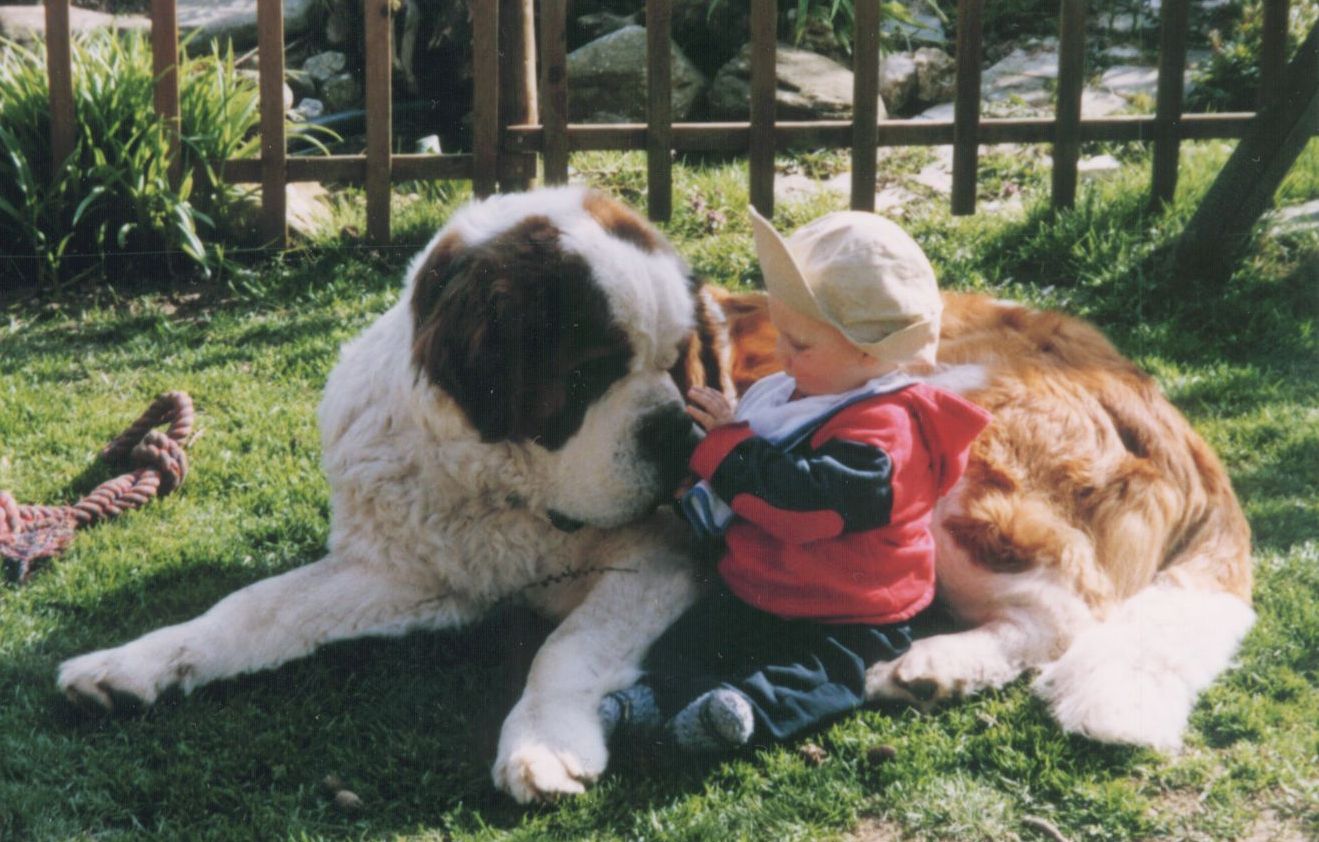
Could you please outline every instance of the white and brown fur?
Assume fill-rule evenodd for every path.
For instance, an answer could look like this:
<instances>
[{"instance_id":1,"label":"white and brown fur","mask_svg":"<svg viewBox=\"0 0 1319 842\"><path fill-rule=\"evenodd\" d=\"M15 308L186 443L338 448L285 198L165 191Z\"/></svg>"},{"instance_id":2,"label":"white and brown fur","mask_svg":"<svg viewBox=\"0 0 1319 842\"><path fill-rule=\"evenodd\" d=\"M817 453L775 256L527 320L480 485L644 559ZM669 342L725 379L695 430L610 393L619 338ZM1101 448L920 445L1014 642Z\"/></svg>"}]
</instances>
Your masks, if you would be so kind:
<instances>
[{"instance_id":1,"label":"white and brown fur","mask_svg":"<svg viewBox=\"0 0 1319 842\"><path fill-rule=\"evenodd\" d=\"M1196 697L1228 664L1252 623L1250 531L1219 460L1146 375L1119 354L1095 328L1079 320L977 295L946 293L938 361L951 372L970 366L984 367L984 380L958 389L994 414L993 422L973 446L966 475L935 512L939 593L965 630L919 641L903 659L870 670L868 695L923 704L1006 684L1029 669L1040 670L1033 686L1065 729L1099 740L1176 749ZM760 295L724 296L736 353L733 373L740 388L773 371L773 329Z\"/></svg>"},{"instance_id":2,"label":"white and brown fur","mask_svg":"<svg viewBox=\"0 0 1319 842\"><path fill-rule=\"evenodd\" d=\"M493 773L496 784L522 802L579 792L604 771L608 756L595 710L603 694L634 681L643 651L697 593L683 528L659 502L670 491L692 442L680 418L684 386L701 382L739 389L771 369L773 336L761 296L735 296L693 284L686 267L658 232L625 207L596 193L563 188L486 200L461 210L414 260L400 301L345 349L327 384L319 417L333 506L329 552L323 560L239 590L196 619L63 663L57 684L71 699L103 707L154 702L161 692L276 666L332 640L456 626L477 619L500 599L523 591L535 609L561 621L536 655L523 695L504 723ZM1003 684L1032 667L1043 669L1035 685L1065 727L1101 739L1169 747L1177 744L1197 692L1225 667L1251 621L1248 532L1219 462L1145 377L1081 322L975 296L948 296L941 358L955 366L947 378L995 413L995 422L976 444L968 474L939 511L940 589L967 630L922 641L902 659L871 671L870 696L923 702Z\"/></svg>"}]
</instances>

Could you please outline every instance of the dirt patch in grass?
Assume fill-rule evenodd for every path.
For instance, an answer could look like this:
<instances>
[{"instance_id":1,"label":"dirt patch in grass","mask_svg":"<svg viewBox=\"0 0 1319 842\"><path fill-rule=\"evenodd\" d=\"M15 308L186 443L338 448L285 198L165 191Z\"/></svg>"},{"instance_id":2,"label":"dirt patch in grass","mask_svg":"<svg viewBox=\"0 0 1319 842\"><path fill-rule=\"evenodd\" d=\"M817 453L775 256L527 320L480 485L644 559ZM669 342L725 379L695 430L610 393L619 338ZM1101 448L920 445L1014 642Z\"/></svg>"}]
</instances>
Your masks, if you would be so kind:
<instances>
[{"instance_id":1,"label":"dirt patch in grass","mask_svg":"<svg viewBox=\"0 0 1319 842\"><path fill-rule=\"evenodd\" d=\"M909 838L897 823L874 817L863 817L859 826L843 837L843 842L893 842L904 839Z\"/></svg>"},{"instance_id":2,"label":"dirt patch in grass","mask_svg":"<svg viewBox=\"0 0 1319 842\"><path fill-rule=\"evenodd\" d=\"M1208 824L1218 825L1210 816L1211 807L1193 790L1174 790L1160 798L1157 810L1174 829L1173 839L1212 839L1223 838L1214 828L1204 826ZM1311 837L1306 832L1301 822L1280 815L1272 809L1265 806L1239 834L1232 837L1240 842L1307 842Z\"/></svg>"}]
</instances>

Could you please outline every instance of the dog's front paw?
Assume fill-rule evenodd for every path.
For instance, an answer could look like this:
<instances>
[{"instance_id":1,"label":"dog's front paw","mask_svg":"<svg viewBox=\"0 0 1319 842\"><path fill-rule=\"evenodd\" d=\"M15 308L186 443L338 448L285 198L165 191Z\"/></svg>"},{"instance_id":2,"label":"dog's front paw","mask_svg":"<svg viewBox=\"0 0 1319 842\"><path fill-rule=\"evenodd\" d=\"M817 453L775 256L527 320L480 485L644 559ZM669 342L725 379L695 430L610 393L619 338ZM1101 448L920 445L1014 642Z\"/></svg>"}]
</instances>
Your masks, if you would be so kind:
<instances>
[{"instance_id":1,"label":"dog's front paw","mask_svg":"<svg viewBox=\"0 0 1319 842\"><path fill-rule=\"evenodd\" d=\"M498 755L492 774L495 785L521 803L553 801L565 796L580 794L602 774L607 764L608 754L600 724L594 717L581 717L571 710L542 711L534 717L524 699L514 710L506 721L501 736ZM536 727L536 723L553 723L552 727Z\"/></svg>"},{"instance_id":2,"label":"dog's front paw","mask_svg":"<svg viewBox=\"0 0 1319 842\"><path fill-rule=\"evenodd\" d=\"M520 803L553 801L565 796L584 793L587 785L594 782L598 775L587 770L579 757L569 751L557 750L545 745L532 744L515 749L508 757L498 759L493 774L496 785Z\"/></svg>"},{"instance_id":3,"label":"dog's front paw","mask_svg":"<svg viewBox=\"0 0 1319 842\"><path fill-rule=\"evenodd\" d=\"M80 707L115 712L131 711L152 705L164 690L178 683L187 672L186 668L162 659L131 645L94 652L65 661L58 669L56 687L72 702Z\"/></svg>"},{"instance_id":4,"label":"dog's front paw","mask_svg":"<svg viewBox=\"0 0 1319 842\"><path fill-rule=\"evenodd\" d=\"M1010 682L1021 670L1007 662L994 642L975 632L930 637L916 641L908 652L895 661L876 664L867 671L867 698L872 699L889 699L905 701L926 709L945 700L970 695L991 687L998 687Z\"/></svg>"}]
</instances>

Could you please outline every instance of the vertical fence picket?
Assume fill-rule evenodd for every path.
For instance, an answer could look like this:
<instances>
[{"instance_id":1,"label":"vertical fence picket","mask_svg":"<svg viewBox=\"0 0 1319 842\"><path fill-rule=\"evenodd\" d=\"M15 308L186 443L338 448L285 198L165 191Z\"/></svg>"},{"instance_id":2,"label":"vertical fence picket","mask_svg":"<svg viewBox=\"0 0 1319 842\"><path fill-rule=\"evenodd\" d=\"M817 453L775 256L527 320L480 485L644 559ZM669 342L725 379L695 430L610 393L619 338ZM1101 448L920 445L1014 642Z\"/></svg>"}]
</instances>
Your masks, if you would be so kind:
<instances>
[{"instance_id":1,"label":"vertical fence picket","mask_svg":"<svg viewBox=\"0 0 1319 842\"><path fill-rule=\"evenodd\" d=\"M176 0L151 0L151 41L154 79L153 102L155 113L165 122L169 136L169 175L171 183L178 185L182 170L179 136L180 128L179 81L178 68L178 34Z\"/></svg>"},{"instance_id":2,"label":"vertical fence picket","mask_svg":"<svg viewBox=\"0 0 1319 842\"><path fill-rule=\"evenodd\" d=\"M1262 109L1268 105L1281 88L1283 72L1286 65L1287 37L1289 14L1289 0L1263 0L1263 13L1260 76L1260 89L1257 101L1258 107Z\"/></svg>"},{"instance_id":3,"label":"vertical fence picket","mask_svg":"<svg viewBox=\"0 0 1319 842\"><path fill-rule=\"evenodd\" d=\"M879 0L856 0L855 13L852 167L851 186L851 207L856 210L873 211L875 206L876 161L878 133L879 34Z\"/></svg>"},{"instance_id":4,"label":"vertical fence picket","mask_svg":"<svg viewBox=\"0 0 1319 842\"><path fill-rule=\"evenodd\" d=\"M777 81L777 43L776 39L777 9L775 0L751 0L750 22L751 50L749 171L751 204L768 219L773 216L774 204L775 109Z\"/></svg>"},{"instance_id":5,"label":"vertical fence picket","mask_svg":"<svg viewBox=\"0 0 1319 842\"><path fill-rule=\"evenodd\" d=\"M535 19L535 0L501 0L500 23L500 49L506 63L506 71L501 74L501 96L500 135L502 150L505 131L509 126L535 123L537 113ZM499 190L506 192L525 190L531 186L531 178L520 173L513 173L505 160L500 166Z\"/></svg>"},{"instance_id":6,"label":"vertical fence picket","mask_svg":"<svg viewBox=\"0 0 1319 842\"><path fill-rule=\"evenodd\" d=\"M367 230L368 240L377 245L388 244L391 234L392 110L392 0L364 0L366 131L366 175L365 179Z\"/></svg>"},{"instance_id":7,"label":"vertical fence picket","mask_svg":"<svg viewBox=\"0 0 1319 842\"><path fill-rule=\"evenodd\" d=\"M981 103L981 76L982 28L984 0L959 0L957 15L957 41L956 97L954 108L954 134L952 200L952 213L956 215L969 215L975 212L978 153L978 138Z\"/></svg>"},{"instance_id":8,"label":"vertical fence picket","mask_svg":"<svg viewBox=\"0 0 1319 842\"><path fill-rule=\"evenodd\" d=\"M1085 66L1085 0L1062 0L1060 25L1059 62L1052 169L1052 198L1054 208L1071 208L1075 201L1078 178L1077 166L1080 148L1080 126Z\"/></svg>"},{"instance_id":9,"label":"vertical fence picket","mask_svg":"<svg viewBox=\"0 0 1319 842\"><path fill-rule=\"evenodd\" d=\"M1177 184L1180 139L1179 135L1183 102L1189 0L1163 0L1161 11L1159 66L1156 111L1153 129L1154 144L1152 182L1152 200L1155 205L1171 202Z\"/></svg>"},{"instance_id":10,"label":"vertical fence picket","mask_svg":"<svg viewBox=\"0 0 1319 842\"><path fill-rule=\"evenodd\" d=\"M287 155L283 98L284 76L284 30L282 0L258 0L259 90L262 186L261 235L266 244L278 249L286 249L288 241L286 213Z\"/></svg>"},{"instance_id":11,"label":"vertical fence picket","mask_svg":"<svg viewBox=\"0 0 1319 842\"><path fill-rule=\"evenodd\" d=\"M566 23L567 0L542 0L541 15L541 35L542 69L540 100L540 121L543 133L542 155L545 182L552 185L566 183L569 153L567 135Z\"/></svg>"},{"instance_id":12,"label":"vertical fence picket","mask_svg":"<svg viewBox=\"0 0 1319 842\"><path fill-rule=\"evenodd\" d=\"M499 83L500 66L498 46L499 20L499 0L472 0L474 101L473 106L473 190L478 197L491 195L496 190L499 161L500 128Z\"/></svg>"},{"instance_id":13,"label":"vertical fence picket","mask_svg":"<svg viewBox=\"0 0 1319 842\"><path fill-rule=\"evenodd\" d=\"M672 149L729 149L726 128L674 126L668 89L672 72L667 44L672 24L672 0L648 0L648 122L643 136L630 127L604 132L582 126L569 135L566 54L567 0L540 0L540 45L532 35L535 0L473 0L474 154L445 160L393 155L389 83L392 63L391 0L367 0L367 155L316 160L288 158L283 103L283 18L280 0L258 0L261 156L255 161L227 160L231 183L262 183L261 232L270 246L287 247L286 187L289 180L366 178L369 237L379 243L389 239L389 191L393 178L471 176L476 194L487 195L501 185L515 189L532 177L530 137L539 111L539 140L547 183L565 183L570 149L647 149L651 215L660 220L672 214ZM1058 106L1050 134L1036 121L981 120L980 69L984 0L958 0L957 89L952 136L954 148L953 212L974 214L979 142L1054 142L1054 204L1065 207L1074 201L1080 138L1086 136L1155 142L1152 192L1157 200L1170 199L1176 186L1179 138L1241 137L1249 115L1219 115L1230 119L1181 114L1189 0L1163 0L1157 115L1129 124L1116 119L1084 122L1080 118L1085 0L1061 0ZM777 3L773 0L751 0L751 73L750 122L743 124L749 157L751 203L769 217L774 209L774 153L780 140L798 144L817 136L809 125L776 126ZM879 70L878 15L881 0L858 0L854 91L852 207L874 209L875 152L882 136L887 144L948 143L947 130L913 132L908 124L879 125L877 104ZM72 85L69 0L45 0L52 151L56 175L75 147L76 131ZM155 111L174 126L170 176L177 177L182 161L178 145L179 87L176 0L151 0ZM1288 0L1264 0L1264 42L1261 56L1262 102L1274 93L1286 52ZM846 143L840 126L822 125L818 135L831 148ZM539 88L531 80L538 50L542 57Z\"/></svg>"},{"instance_id":14,"label":"vertical fence picket","mask_svg":"<svg viewBox=\"0 0 1319 842\"><path fill-rule=\"evenodd\" d=\"M76 128L72 78L70 31L70 0L45 0L47 70L51 113L50 139L52 158L52 177L57 177L75 147Z\"/></svg>"},{"instance_id":15,"label":"vertical fence picket","mask_svg":"<svg viewBox=\"0 0 1319 842\"><path fill-rule=\"evenodd\" d=\"M672 122L670 34L671 30L671 0L646 0L647 59L647 141L648 211L650 219L657 221L669 221L672 211Z\"/></svg>"}]
</instances>

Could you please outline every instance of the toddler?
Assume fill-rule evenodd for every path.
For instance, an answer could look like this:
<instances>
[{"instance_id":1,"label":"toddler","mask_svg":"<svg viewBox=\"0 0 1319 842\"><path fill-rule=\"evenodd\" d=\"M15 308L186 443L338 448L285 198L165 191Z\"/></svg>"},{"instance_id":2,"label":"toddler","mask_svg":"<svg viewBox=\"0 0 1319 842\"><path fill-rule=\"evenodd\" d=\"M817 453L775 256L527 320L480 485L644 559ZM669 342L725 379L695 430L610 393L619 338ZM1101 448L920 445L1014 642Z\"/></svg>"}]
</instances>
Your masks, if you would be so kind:
<instances>
[{"instance_id":1,"label":"toddler","mask_svg":"<svg viewBox=\"0 0 1319 842\"><path fill-rule=\"evenodd\" d=\"M801 228L786 241L753 209L751 219L783 372L756 382L744 396L735 412L720 392L693 388L688 413L708 432L689 463L701 480L683 498L681 508L698 535L724 538L718 584L671 626L646 655L641 683L605 697L600 712L609 734L664 735L681 748L698 752L790 737L864 703L866 669L878 661L896 659L911 646L911 620L930 605L936 591L931 509L964 472L969 445L990 420L984 410L917 378L934 367L942 307L932 267L916 243L896 225L871 213L831 213Z\"/></svg>"}]
</instances>

